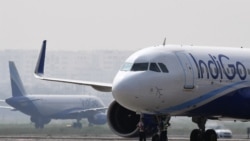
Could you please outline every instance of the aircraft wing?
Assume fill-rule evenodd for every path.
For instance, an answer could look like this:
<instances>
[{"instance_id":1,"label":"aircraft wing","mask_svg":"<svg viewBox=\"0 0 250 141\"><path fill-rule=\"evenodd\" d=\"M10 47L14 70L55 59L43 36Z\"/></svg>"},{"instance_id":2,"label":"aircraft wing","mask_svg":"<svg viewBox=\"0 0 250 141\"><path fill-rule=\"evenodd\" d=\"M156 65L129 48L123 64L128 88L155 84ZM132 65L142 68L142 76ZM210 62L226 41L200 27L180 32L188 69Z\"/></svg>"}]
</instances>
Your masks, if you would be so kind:
<instances>
[{"instance_id":1,"label":"aircraft wing","mask_svg":"<svg viewBox=\"0 0 250 141\"><path fill-rule=\"evenodd\" d=\"M42 80L53 81L67 83L69 83L81 85L85 85L90 86L99 91L106 92L111 92L112 90L112 84L110 83L101 83L97 82L83 81L78 80L62 79L58 78L46 77L44 75L44 66L46 50L46 40L44 40L43 43L38 60L37 61L36 67L34 73L35 77Z\"/></svg>"},{"instance_id":2,"label":"aircraft wing","mask_svg":"<svg viewBox=\"0 0 250 141\"><path fill-rule=\"evenodd\" d=\"M78 109L74 110L66 111L60 114L59 116L64 117L87 117L91 115L94 115L100 113L100 112L105 113L105 112L107 109L107 107L102 107L100 108L81 109Z\"/></svg>"},{"instance_id":3,"label":"aircraft wing","mask_svg":"<svg viewBox=\"0 0 250 141\"><path fill-rule=\"evenodd\" d=\"M70 114L84 114L90 112L99 112L104 111L108 109L107 107L103 107L99 108L93 108L81 110L75 110L68 113Z\"/></svg>"}]
</instances>

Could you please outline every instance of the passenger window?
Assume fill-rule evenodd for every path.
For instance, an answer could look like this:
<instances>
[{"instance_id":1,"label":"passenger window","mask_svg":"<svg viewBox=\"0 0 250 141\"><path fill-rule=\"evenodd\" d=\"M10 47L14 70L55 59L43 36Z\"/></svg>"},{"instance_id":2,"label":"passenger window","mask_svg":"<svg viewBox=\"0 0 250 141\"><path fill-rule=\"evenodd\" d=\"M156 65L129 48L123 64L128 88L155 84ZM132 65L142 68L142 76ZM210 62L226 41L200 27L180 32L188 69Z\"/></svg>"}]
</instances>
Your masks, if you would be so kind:
<instances>
[{"instance_id":1,"label":"passenger window","mask_svg":"<svg viewBox=\"0 0 250 141\"><path fill-rule=\"evenodd\" d=\"M151 63L150 66L150 70L153 71L157 72L161 72L159 68L156 63Z\"/></svg>"},{"instance_id":2,"label":"passenger window","mask_svg":"<svg viewBox=\"0 0 250 141\"><path fill-rule=\"evenodd\" d=\"M150 63L134 63L132 67L131 71L144 71L148 70L148 64Z\"/></svg>"},{"instance_id":3,"label":"passenger window","mask_svg":"<svg viewBox=\"0 0 250 141\"><path fill-rule=\"evenodd\" d=\"M158 63L162 71L162 72L167 73L169 72L166 66L162 63Z\"/></svg>"}]
</instances>

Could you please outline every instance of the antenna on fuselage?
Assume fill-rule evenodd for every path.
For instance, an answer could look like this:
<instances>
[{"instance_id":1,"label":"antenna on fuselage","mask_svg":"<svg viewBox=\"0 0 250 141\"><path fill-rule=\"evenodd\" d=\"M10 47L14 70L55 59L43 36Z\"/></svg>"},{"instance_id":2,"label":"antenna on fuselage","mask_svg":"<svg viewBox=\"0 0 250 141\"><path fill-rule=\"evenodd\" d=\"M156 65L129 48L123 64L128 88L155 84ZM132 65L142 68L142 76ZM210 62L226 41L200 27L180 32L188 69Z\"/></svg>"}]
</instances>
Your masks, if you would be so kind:
<instances>
[{"instance_id":1,"label":"antenna on fuselage","mask_svg":"<svg viewBox=\"0 0 250 141\"><path fill-rule=\"evenodd\" d=\"M165 37L163 42L163 46L167 45L166 44L166 37Z\"/></svg>"}]
</instances>

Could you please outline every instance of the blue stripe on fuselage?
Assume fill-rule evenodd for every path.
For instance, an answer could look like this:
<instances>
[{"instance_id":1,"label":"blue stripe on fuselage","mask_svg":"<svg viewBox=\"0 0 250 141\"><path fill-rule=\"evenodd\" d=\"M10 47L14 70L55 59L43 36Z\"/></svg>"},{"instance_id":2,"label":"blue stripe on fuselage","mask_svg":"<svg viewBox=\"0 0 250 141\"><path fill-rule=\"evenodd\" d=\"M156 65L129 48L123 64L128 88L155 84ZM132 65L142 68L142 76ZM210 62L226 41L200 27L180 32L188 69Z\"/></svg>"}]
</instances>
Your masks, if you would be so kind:
<instances>
[{"instance_id":1,"label":"blue stripe on fuselage","mask_svg":"<svg viewBox=\"0 0 250 141\"><path fill-rule=\"evenodd\" d=\"M189 111L186 112L185 115L190 116L200 116L211 117L215 116L228 117L242 119L250 119L250 87L245 87L247 88L242 88L231 92L206 104L193 110Z\"/></svg>"},{"instance_id":2,"label":"blue stripe on fuselage","mask_svg":"<svg viewBox=\"0 0 250 141\"><path fill-rule=\"evenodd\" d=\"M237 82L226 86L212 91L208 93L191 100L176 106L168 108L169 109L164 109L163 112L166 113L184 110L184 109L189 108L200 103L205 101L211 98L212 97L213 97L228 89L230 89L230 88L243 83L248 82L246 81L239 81L241 82Z\"/></svg>"}]
</instances>

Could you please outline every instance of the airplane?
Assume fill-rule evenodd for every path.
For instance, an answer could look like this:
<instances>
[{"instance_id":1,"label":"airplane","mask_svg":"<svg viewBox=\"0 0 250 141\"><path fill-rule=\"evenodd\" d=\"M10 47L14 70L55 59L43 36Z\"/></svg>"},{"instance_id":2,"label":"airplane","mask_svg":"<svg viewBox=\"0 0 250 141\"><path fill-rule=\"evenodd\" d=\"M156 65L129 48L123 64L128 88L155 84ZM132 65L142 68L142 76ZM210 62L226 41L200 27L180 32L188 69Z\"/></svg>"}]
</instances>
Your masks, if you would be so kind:
<instances>
[{"instance_id":1,"label":"airplane","mask_svg":"<svg viewBox=\"0 0 250 141\"><path fill-rule=\"evenodd\" d=\"M75 119L78 120L71 125L75 128L82 128L82 123L81 125L80 120L84 118L88 119L89 125L94 125L92 124L100 125L106 123L106 108L103 103L99 98L95 96L85 95L47 95L49 94L43 95L28 95L25 90L14 62L9 61L9 67L11 84L12 92L12 96L4 101L12 107L2 106L1 108L8 108L15 111L19 111L25 114L30 116L30 120L35 124L35 128L44 128L44 125L49 123L53 119Z\"/></svg>"},{"instance_id":2,"label":"airplane","mask_svg":"<svg viewBox=\"0 0 250 141\"><path fill-rule=\"evenodd\" d=\"M249 58L250 50L246 48L193 46L183 45L161 45L153 47L148 47L137 51L128 57L114 78L113 83L101 83L85 81L65 79L49 77L44 75L44 69L46 46L46 39L43 43L34 74L38 78L43 80L77 84L90 86L99 91L108 92L112 92L114 100L108 108L107 119L110 129L116 134L123 137L131 137L138 136L138 129L136 126L141 117L144 121L145 129L147 129L147 134L151 136L153 141L157 141L161 140L161 136L167 138L167 127L170 126L170 119L174 116L184 116L191 117L192 121L197 124L198 128L193 130L190 135L190 141L217 141L217 137L216 132L212 129L206 130L206 122L208 119L217 120L230 119L244 121L249 121L250 117L250 63ZM165 130L161 130L160 126L163 121Z\"/></svg>"}]
</instances>

